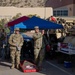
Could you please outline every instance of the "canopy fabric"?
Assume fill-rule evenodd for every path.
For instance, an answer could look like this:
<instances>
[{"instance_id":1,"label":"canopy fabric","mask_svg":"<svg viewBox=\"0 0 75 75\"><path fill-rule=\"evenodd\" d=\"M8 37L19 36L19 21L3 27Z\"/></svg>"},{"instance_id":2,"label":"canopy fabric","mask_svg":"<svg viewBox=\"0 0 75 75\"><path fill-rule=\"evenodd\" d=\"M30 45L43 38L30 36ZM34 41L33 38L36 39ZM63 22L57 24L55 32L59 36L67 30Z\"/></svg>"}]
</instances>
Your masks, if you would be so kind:
<instances>
[{"instance_id":1,"label":"canopy fabric","mask_svg":"<svg viewBox=\"0 0 75 75\"><path fill-rule=\"evenodd\" d=\"M29 17L25 16L23 16L13 21L9 22L8 22L7 26L10 27L10 26L14 26L14 25L24 21L29 19Z\"/></svg>"},{"instance_id":2,"label":"canopy fabric","mask_svg":"<svg viewBox=\"0 0 75 75\"><path fill-rule=\"evenodd\" d=\"M22 22L13 26L15 27L13 28L17 28L26 29L26 27Z\"/></svg>"},{"instance_id":3,"label":"canopy fabric","mask_svg":"<svg viewBox=\"0 0 75 75\"><path fill-rule=\"evenodd\" d=\"M14 32L14 29L17 28L26 29L26 27L22 22L13 26L10 26L10 30Z\"/></svg>"},{"instance_id":4,"label":"canopy fabric","mask_svg":"<svg viewBox=\"0 0 75 75\"><path fill-rule=\"evenodd\" d=\"M63 26L49 21L47 21L43 19L41 19L37 17L33 16L33 17L21 23L17 24L19 25L20 24L20 25L24 24L26 27L26 29L34 29L35 26L39 26L40 29L62 29L63 27Z\"/></svg>"}]
</instances>

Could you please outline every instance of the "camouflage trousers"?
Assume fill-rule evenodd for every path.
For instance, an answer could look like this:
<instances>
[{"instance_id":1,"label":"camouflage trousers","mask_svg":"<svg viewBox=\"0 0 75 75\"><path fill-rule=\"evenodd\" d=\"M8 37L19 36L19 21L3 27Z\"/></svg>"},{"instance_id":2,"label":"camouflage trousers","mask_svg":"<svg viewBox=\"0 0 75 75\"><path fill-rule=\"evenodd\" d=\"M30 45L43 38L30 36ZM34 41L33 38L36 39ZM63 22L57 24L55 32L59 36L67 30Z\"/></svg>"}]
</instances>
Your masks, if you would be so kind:
<instances>
[{"instance_id":1,"label":"camouflage trousers","mask_svg":"<svg viewBox=\"0 0 75 75\"><path fill-rule=\"evenodd\" d=\"M10 53L11 59L11 63L13 64L17 63L15 64L18 65L20 64L20 51L16 50L11 50Z\"/></svg>"},{"instance_id":2,"label":"camouflage trousers","mask_svg":"<svg viewBox=\"0 0 75 75\"><path fill-rule=\"evenodd\" d=\"M41 66L45 55L45 48L41 48L43 49L34 49L34 61L37 66Z\"/></svg>"}]
</instances>

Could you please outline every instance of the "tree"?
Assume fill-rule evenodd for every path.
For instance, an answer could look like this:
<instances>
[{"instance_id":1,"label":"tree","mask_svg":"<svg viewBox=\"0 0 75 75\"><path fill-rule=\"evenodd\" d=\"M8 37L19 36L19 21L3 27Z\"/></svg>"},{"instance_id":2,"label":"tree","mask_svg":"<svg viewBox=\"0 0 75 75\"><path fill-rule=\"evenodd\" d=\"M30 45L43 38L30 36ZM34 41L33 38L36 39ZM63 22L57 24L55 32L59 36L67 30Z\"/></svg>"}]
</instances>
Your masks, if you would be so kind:
<instances>
[{"instance_id":1,"label":"tree","mask_svg":"<svg viewBox=\"0 0 75 75\"><path fill-rule=\"evenodd\" d=\"M41 17L36 14L32 15L33 14L28 14L30 15L26 15L30 18L34 16L39 17L39 18Z\"/></svg>"},{"instance_id":2,"label":"tree","mask_svg":"<svg viewBox=\"0 0 75 75\"><path fill-rule=\"evenodd\" d=\"M0 22L0 28L2 29L3 28L7 34L8 33L10 32L9 28L5 26L7 24L8 20L5 18L3 19L1 19Z\"/></svg>"},{"instance_id":3,"label":"tree","mask_svg":"<svg viewBox=\"0 0 75 75\"><path fill-rule=\"evenodd\" d=\"M7 23L7 19L5 18L3 19L1 19L0 22L0 26L1 28L5 28L5 24Z\"/></svg>"},{"instance_id":4,"label":"tree","mask_svg":"<svg viewBox=\"0 0 75 75\"><path fill-rule=\"evenodd\" d=\"M17 13L16 16L12 17L12 20L14 20L20 17L21 17L22 14L21 13Z\"/></svg>"}]
</instances>

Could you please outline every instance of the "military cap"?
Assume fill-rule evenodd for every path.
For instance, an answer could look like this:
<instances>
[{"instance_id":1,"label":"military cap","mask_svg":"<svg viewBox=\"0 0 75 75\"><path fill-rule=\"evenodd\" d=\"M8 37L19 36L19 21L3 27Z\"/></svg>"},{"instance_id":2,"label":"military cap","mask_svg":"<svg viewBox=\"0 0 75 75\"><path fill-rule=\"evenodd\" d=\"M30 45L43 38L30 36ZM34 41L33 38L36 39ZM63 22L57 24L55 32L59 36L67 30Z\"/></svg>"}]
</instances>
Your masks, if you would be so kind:
<instances>
[{"instance_id":1,"label":"military cap","mask_svg":"<svg viewBox=\"0 0 75 75\"><path fill-rule=\"evenodd\" d=\"M33 27L36 29L39 29L39 27L37 26Z\"/></svg>"},{"instance_id":2,"label":"military cap","mask_svg":"<svg viewBox=\"0 0 75 75\"><path fill-rule=\"evenodd\" d=\"M16 28L13 30L18 31L19 31L19 28Z\"/></svg>"}]
</instances>

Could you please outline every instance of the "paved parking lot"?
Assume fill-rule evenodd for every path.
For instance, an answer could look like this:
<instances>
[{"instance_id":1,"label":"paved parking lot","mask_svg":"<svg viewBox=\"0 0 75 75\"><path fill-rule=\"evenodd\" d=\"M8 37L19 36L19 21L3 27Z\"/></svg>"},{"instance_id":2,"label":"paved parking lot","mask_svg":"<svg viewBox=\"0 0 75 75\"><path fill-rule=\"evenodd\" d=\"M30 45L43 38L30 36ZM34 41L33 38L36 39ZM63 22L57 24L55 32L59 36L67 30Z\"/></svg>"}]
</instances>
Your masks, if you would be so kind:
<instances>
[{"instance_id":1,"label":"paved parking lot","mask_svg":"<svg viewBox=\"0 0 75 75\"><path fill-rule=\"evenodd\" d=\"M0 62L0 75L31 75L29 74L34 75L75 75L74 68L72 71L72 68L63 68L65 67L60 64L56 63L56 61L44 61L43 63L43 67L42 71L30 73L24 73L20 70L14 69L10 69L11 63L4 61L2 62Z\"/></svg>"}]
</instances>

